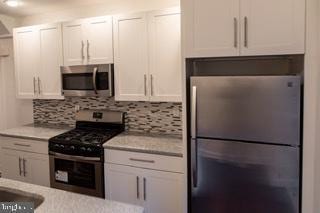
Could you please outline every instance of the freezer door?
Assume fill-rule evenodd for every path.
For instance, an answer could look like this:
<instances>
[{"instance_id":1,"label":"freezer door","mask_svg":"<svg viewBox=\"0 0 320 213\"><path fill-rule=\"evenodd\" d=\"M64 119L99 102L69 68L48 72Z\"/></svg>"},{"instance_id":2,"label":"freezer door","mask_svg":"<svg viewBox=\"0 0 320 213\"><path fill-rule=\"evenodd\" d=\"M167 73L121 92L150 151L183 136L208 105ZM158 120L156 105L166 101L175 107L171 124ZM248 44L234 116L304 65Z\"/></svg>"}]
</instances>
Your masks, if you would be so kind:
<instances>
[{"instance_id":1,"label":"freezer door","mask_svg":"<svg viewBox=\"0 0 320 213\"><path fill-rule=\"evenodd\" d=\"M243 143L241 142L223 141L199 139L197 142L197 167L190 170L196 172L197 176L197 183L195 188L192 183L191 210L192 213L299 213L299 148L286 146Z\"/></svg>"},{"instance_id":2,"label":"freezer door","mask_svg":"<svg viewBox=\"0 0 320 213\"><path fill-rule=\"evenodd\" d=\"M263 142L282 144L299 145L300 137L300 77L296 76L238 76L222 77L218 76L216 77L191 77L191 104L191 112L196 106L196 111L192 117L197 119L191 122L196 122L195 128L196 137L220 139L242 140L246 141ZM192 103L194 99L197 103Z\"/></svg>"}]
</instances>

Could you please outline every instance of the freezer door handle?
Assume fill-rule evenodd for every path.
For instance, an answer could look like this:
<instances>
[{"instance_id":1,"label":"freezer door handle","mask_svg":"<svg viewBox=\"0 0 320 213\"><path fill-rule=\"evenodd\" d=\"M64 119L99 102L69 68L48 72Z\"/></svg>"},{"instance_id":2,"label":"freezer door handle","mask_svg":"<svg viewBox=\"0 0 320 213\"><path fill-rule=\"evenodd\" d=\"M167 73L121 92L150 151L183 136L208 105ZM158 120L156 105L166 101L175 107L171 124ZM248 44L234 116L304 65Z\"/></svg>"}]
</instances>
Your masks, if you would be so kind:
<instances>
[{"instance_id":1,"label":"freezer door handle","mask_svg":"<svg viewBox=\"0 0 320 213\"><path fill-rule=\"evenodd\" d=\"M191 154L191 163L192 179L193 187L196 188L197 186L197 172L198 174L197 167L197 87L192 85L191 109Z\"/></svg>"},{"instance_id":2,"label":"freezer door handle","mask_svg":"<svg viewBox=\"0 0 320 213\"><path fill-rule=\"evenodd\" d=\"M192 87L192 91L191 108L191 135L194 140L197 136L197 87L195 86Z\"/></svg>"},{"instance_id":3,"label":"freezer door handle","mask_svg":"<svg viewBox=\"0 0 320 213\"><path fill-rule=\"evenodd\" d=\"M198 184L198 163L197 154L198 150L197 143L197 139L191 139L191 164L192 180L192 184L194 188L196 188Z\"/></svg>"}]
</instances>

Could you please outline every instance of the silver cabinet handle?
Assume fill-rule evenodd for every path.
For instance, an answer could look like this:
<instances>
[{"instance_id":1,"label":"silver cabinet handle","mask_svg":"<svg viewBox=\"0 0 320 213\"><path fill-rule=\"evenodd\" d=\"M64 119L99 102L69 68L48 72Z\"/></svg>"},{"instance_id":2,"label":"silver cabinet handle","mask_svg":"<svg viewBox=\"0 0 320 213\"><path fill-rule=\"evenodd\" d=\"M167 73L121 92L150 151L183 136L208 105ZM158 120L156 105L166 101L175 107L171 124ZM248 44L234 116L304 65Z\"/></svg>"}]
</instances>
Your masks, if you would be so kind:
<instances>
[{"instance_id":1,"label":"silver cabinet handle","mask_svg":"<svg viewBox=\"0 0 320 213\"><path fill-rule=\"evenodd\" d=\"M93 77L92 75L93 81L93 87L95 94L98 94L96 80L98 69L98 67L94 67L93 72Z\"/></svg>"},{"instance_id":2,"label":"silver cabinet handle","mask_svg":"<svg viewBox=\"0 0 320 213\"><path fill-rule=\"evenodd\" d=\"M82 47L81 48L82 60L86 59L85 58L84 51L84 44L85 46L83 39L81 42Z\"/></svg>"},{"instance_id":3,"label":"silver cabinet handle","mask_svg":"<svg viewBox=\"0 0 320 213\"><path fill-rule=\"evenodd\" d=\"M147 76L148 75L144 74L144 93L146 97L147 95Z\"/></svg>"},{"instance_id":4,"label":"silver cabinet handle","mask_svg":"<svg viewBox=\"0 0 320 213\"><path fill-rule=\"evenodd\" d=\"M19 176L23 175L22 174L21 165L21 158L19 156Z\"/></svg>"},{"instance_id":5,"label":"silver cabinet handle","mask_svg":"<svg viewBox=\"0 0 320 213\"><path fill-rule=\"evenodd\" d=\"M133 158L129 158L130 161L144 162L147 163L155 163L155 161L153 160L148 160Z\"/></svg>"},{"instance_id":6,"label":"silver cabinet handle","mask_svg":"<svg viewBox=\"0 0 320 213\"><path fill-rule=\"evenodd\" d=\"M146 178L143 178L143 183L144 191L143 192L145 202L147 198L146 187Z\"/></svg>"},{"instance_id":7,"label":"silver cabinet handle","mask_svg":"<svg viewBox=\"0 0 320 213\"><path fill-rule=\"evenodd\" d=\"M37 78L33 77L33 82L34 90L34 94L36 94L36 79Z\"/></svg>"},{"instance_id":8,"label":"silver cabinet handle","mask_svg":"<svg viewBox=\"0 0 320 213\"><path fill-rule=\"evenodd\" d=\"M26 161L23 157L22 162L23 160L23 174L25 178L27 172L26 171Z\"/></svg>"},{"instance_id":9,"label":"silver cabinet handle","mask_svg":"<svg viewBox=\"0 0 320 213\"><path fill-rule=\"evenodd\" d=\"M137 199L140 199L140 195L139 182L139 176L136 177L137 193Z\"/></svg>"},{"instance_id":10,"label":"silver cabinet handle","mask_svg":"<svg viewBox=\"0 0 320 213\"><path fill-rule=\"evenodd\" d=\"M14 145L24 147L31 147L31 145L27 144L14 143Z\"/></svg>"},{"instance_id":11,"label":"silver cabinet handle","mask_svg":"<svg viewBox=\"0 0 320 213\"><path fill-rule=\"evenodd\" d=\"M248 19L246 16L244 19L244 45L247 49L248 45Z\"/></svg>"},{"instance_id":12,"label":"silver cabinet handle","mask_svg":"<svg viewBox=\"0 0 320 213\"><path fill-rule=\"evenodd\" d=\"M90 47L89 46L90 44L88 39L87 42L87 58L90 59L90 56L89 51L90 53L89 49Z\"/></svg>"},{"instance_id":13,"label":"silver cabinet handle","mask_svg":"<svg viewBox=\"0 0 320 213\"><path fill-rule=\"evenodd\" d=\"M192 179L193 187L197 187L197 172L198 174L197 167L197 163L198 165L197 158L197 114L197 88L198 87L194 86L192 88L192 94L191 113L191 138L191 163Z\"/></svg>"},{"instance_id":14,"label":"silver cabinet handle","mask_svg":"<svg viewBox=\"0 0 320 213\"><path fill-rule=\"evenodd\" d=\"M150 77L150 81L151 91L151 96L155 95L154 94L153 83L153 76L151 73Z\"/></svg>"},{"instance_id":15,"label":"silver cabinet handle","mask_svg":"<svg viewBox=\"0 0 320 213\"><path fill-rule=\"evenodd\" d=\"M238 22L237 18L234 18L234 47L237 48L238 46Z\"/></svg>"},{"instance_id":16,"label":"silver cabinet handle","mask_svg":"<svg viewBox=\"0 0 320 213\"><path fill-rule=\"evenodd\" d=\"M39 77L38 78L38 91L39 95L42 93L41 88L41 81Z\"/></svg>"}]
</instances>

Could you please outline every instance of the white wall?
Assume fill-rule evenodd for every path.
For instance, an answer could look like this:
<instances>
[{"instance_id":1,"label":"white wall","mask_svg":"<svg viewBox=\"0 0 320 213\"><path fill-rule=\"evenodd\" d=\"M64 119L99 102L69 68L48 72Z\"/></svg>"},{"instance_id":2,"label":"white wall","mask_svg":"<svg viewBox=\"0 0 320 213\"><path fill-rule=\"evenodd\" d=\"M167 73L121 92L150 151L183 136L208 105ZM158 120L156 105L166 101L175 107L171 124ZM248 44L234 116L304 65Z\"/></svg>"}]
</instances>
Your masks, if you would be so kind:
<instances>
[{"instance_id":1,"label":"white wall","mask_svg":"<svg viewBox=\"0 0 320 213\"><path fill-rule=\"evenodd\" d=\"M320 93L319 80L320 76L319 73L320 69L319 50L319 27L320 19L319 15L320 9L318 0L307 0L307 16L306 39L305 75L304 110L304 122L303 155L303 175L302 208L303 213L320 213L320 185L319 187L320 179L320 149L319 145L320 133L320 111L319 107Z\"/></svg>"},{"instance_id":2,"label":"white wall","mask_svg":"<svg viewBox=\"0 0 320 213\"><path fill-rule=\"evenodd\" d=\"M180 0L109 0L108 3L98 4L94 5L77 7L60 11L23 17L21 20L21 26L23 26L53 22L57 22L71 20L81 18L99 16L122 13L128 13L149 10L154 10L177 6L180 4Z\"/></svg>"},{"instance_id":3,"label":"white wall","mask_svg":"<svg viewBox=\"0 0 320 213\"><path fill-rule=\"evenodd\" d=\"M314 190L314 208L316 213L320 213L320 133L319 129L320 125L320 92L318 94L318 103L316 107L317 107L318 113L316 127L317 135L315 145L315 154L314 152L315 158L315 169ZM317 36L317 41L319 42L314 45L317 47L318 53L318 57L314 60L317 60L318 64L318 68L317 70L319 74L320 70L320 59L319 61L320 53L320 15L319 17L320 11L320 4L318 1L317 9L315 9L317 13L316 17L317 23L318 29L317 27L317 32L315 36ZM317 84L317 91L320 91L320 81L318 79Z\"/></svg>"},{"instance_id":4,"label":"white wall","mask_svg":"<svg viewBox=\"0 0 320 213\"><path fill-rule=\"evenodd\" d=\"M9 48L9 57L0 57L0 86L1 84L0 91L0 105L1 103L0 112L0 128L4 129L14 127L25 124L32 123L33 121L33 105L31 100L20 100L16 98L15 85L13 53L13 43L12 39L0 39L0 46L3 48Z\"/></svg>"}]
</instances>

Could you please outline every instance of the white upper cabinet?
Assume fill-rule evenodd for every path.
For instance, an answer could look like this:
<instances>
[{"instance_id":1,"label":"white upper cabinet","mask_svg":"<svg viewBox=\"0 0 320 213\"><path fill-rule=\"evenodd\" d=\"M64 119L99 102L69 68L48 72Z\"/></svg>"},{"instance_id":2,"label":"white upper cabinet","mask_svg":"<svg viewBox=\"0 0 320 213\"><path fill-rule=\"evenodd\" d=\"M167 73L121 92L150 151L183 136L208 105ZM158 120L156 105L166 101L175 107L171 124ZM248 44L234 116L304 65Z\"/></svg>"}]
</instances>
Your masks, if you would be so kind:
<instances>
[{"instance_id":1,"label":"white upper cabinet","mask_svg":"<svg viewBox=\"0 0 320 213\"><path fill-rule=\"evenodd\" d=\"M285 54L303 54L305 50L304 48L305 38L305 1L303 0L241 0L241 16L242 24L241 28L243 29L241 36L242 40L241 55L262 55Z\"/></svg>"},{"instance_id":2,"label":"white upper cabinet","mask_svg":"<svg viewBox=\"0 0 320 213\"><path fill-rule=\"evenodd\" d=\"M37 75L39 68L38 64L39 62L39 50L40 46L38 42L39 38L38 31L36 27L25 27L19 28L14 29L14 44L15 66L15 70L17 93L18 98L33 98L37 96L37 85L36 87Z\"/></svg>"},{"instance_id":3,"label":"white upper cabinet","mask_svg":"<svg viewBox=\"0 0 320 213\"><path fill-rule=\"evenodd\" d=\"M111 15L106 17L100 17L88 19L86 21L87 25L86 26L86 37L87 35L86 43L86 47L88 64L108 64L113 63L113 40L112 23L112 19Z\"/></svg>"},{"instance_id":4,"label":"white upper cabinet","mask_svg":"<svg viewBox=\"0 0 320 213\"><path fill-rule=\"evenodd\" d=\"M71 22L63 23L63 43L64 61L64 65L66 66L81 65L86 64L85 55L85 41L83 37L83 31L84 25L82 21L79 20Z\"/></svg>"},{"instance_id":5,"label":"white upper cabinet","mask_svg":"<svg viewBox=\"0 0 320 213\"><path fill-rule=\"evenodd\" d=\"M148 43L147 20L145 12L137 14L114 16L114 48L115 88L115 99L119 101L147 101L148 99L148 69Z\"/></svg>"},{"instance_id":6,"label":"white upper cabinet","mask_svg":"<svg viewBox=\"0 0 320 213\"><path fill-rule=\"evenodd\" d=\"M39 39L40 45L40 66L38 78L38 91L40 98L52 98L50 99L58 98L58 99L62 98L61 93L61 79L60 68L63 64L62 43L62 39L61 24L49 24L47 25L41 25L39 28L39 35L40 35Z\"/></svg>"},{"instance_id":7,"label":"white upper cabinet","mask_svg":"<svg viewBox=\"0 0 320 213\"><path fill-rule=\"evenodd\" d=\"M186 43L186 55L189 57L207 57L230 56L235 56L239 55L239 20L239 0L183 0L181 3L184 11L183 16L183 20Z\"/></svg>"},{"instance_id":8,"label":"white upper cabinet","mask_svg":"<svg viewBox=\"0 0 320 213\"><path fill-rule=\"evenodd\" d=\"M130 15L123 15L114 17L114 37L115 91L115 99L118 101L171 101L169 102L181 101L181 50L180 17L180 10L177 8Z\"/></svg>"},{"instance_id":9,"label":"white upper cabinet","mask_svg":"<svg viewBox=\"0 0 320 213\"><path fill-rule=\"evenodd\" d=\"M268 1L260 0L182 0L183 16L183 22L185 49L185 57L216 57L225 56L260 55L295 54L304 54L305 26L305 0L272 0Z\"/></svg>"},{"instance_id":10,"label":"white upper cabinet","mask_svg":"<svg viewBox=\"0 0 320 213\"><path fill-rule=\"evenodd\" d=\"M85 19L78 20L70 22L63 23L63 33L64 65L67 66L79 65L94 64L108 64L113 63L112 26L112 16L103 16L105 17L100 17Z\"/></svg>"},{"instance_id":11,"label":"white upper cabinet","mask_svg":"<svg viewBox=\"0 0 320 213\"><path fill-rule=\"evenodd\" d=\"M17 98L36 99L62 99L61 92L60 67L62 64L62 45L61 24L49 24L47 25L41 25L29 27L18 28L14 29L14 43L15 65L15 71L17 91Z\"/></svg>"},{"instance_id":12,"label":"white upper cabinet","mask_svg":"<svg viewBox=\"0 0 320 213\"><path fill-rule=\"evenodd\" d=\"M150 67L150 101L182 101L181 96L182 90L181 61L181 53L180 10L178 9L171 9L152 12L148 14L150 39L149 47Z\"/></svg>"}]
</instances>

